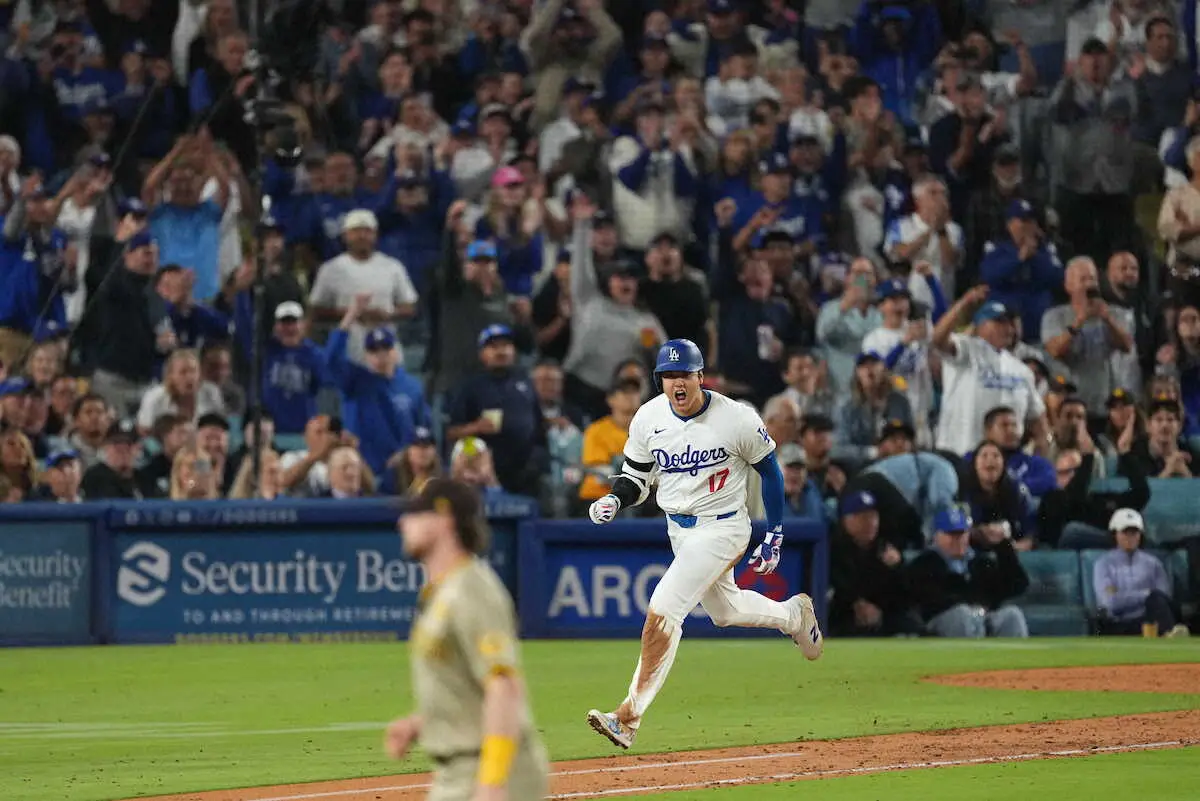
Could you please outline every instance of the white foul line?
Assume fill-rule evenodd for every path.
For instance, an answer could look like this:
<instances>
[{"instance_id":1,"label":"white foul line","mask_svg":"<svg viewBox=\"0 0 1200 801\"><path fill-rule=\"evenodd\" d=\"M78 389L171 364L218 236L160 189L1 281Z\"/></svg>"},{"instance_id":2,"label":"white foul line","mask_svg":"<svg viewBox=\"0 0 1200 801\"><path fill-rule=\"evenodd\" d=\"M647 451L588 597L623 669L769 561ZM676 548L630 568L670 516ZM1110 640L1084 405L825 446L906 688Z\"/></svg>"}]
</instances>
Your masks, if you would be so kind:
<instances>
[{"instance_id":1,"label":"white foul line","mask_svg":"<svg viewBox=\"0 0 1200 801\"><path fill-rule=\"evenodd\" d=\"M925 768L947 767L1027 761L1037 759L1151 750L1195 745L1191 741L1176 740L1170 741L1054 751L952 760L897 763L888 765L796 772L763 776L743 777L678 784L618 788L609 790L563 793L549 796L549 800L562 801L568 799L651 793L721 786L790 781L805 779L855 775ZM770 754L686 760L552 772L551 777L593 774L614 774L667 767L704 765L806 756L803 751ZM433 786L429 782L276 796L252 801L306 801L318 799L355 796L405 790L427 789Z\"/></svg>"},{"instance_id":2,"label":"white foul line","mask_svg":"<svg viewBox=\"0 0 1200 801\"><path fill-rule=\"evenodd\" d=\"M1181 741L1164 742L1065 750L994 757L981 757L952 760L902 763L887 765L799 772L752 777L743 777L666 785L654 785L594 791L557 794L548 797L557 800L579 798L603 797L639 793L654 793L711 787L791 781L805 779L869 774L914 769L961 766L1026 761L1042 758L1078 756L1131 751L1141 751L1183 746L1189 744Z\"/></svg>"}]
</instances>

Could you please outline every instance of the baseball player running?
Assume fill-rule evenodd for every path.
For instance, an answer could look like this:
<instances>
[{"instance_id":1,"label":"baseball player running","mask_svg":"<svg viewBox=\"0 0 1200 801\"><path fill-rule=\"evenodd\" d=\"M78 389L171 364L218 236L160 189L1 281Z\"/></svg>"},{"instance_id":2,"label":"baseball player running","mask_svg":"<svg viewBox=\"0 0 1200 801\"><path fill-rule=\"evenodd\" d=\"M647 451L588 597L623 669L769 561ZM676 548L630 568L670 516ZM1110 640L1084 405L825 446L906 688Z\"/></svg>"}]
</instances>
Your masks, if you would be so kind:
<instances>
[{"instance_id":1,"label":"baseball player running","mask_svg":"<svg viewBox=\"0 0 1200 801\"><path fill-rule=\"evenodd\" d=\"M548 768L546 754L533 723L518 660L515 618L510 596L490 566L476 555L486 550L487 539L476 492L463 482L437 478L428 481L400 521L404 551L424 565L428 581L421 593L409 643L417 712L389 725L384 746L392 757L401 760L418 737L436 766L429 801L530 801L546 797Z\"/></svg>"},{"instance_id":2,"label":"baseball player running","mask_svg":"<svg viewBox=\"0 0 1200 801\"><path fill-rule=\"evenodd\" d=\"M746 485L750 468L760 473L768 532L752 554L750 565L757 574L771 574L779 564L784 503L783 479L774 454L775 444L755 410L701 386L704 363L698 347L687 339L672 339L659 350L653 375L662 382L662 394L643 405L631 421L621 474L614 479L611 493L593 502L589 515L595 524L611 523L619 510L645 501L654 471L658 486L657 502L667 515L667 531L675 557L651 595L642 634L640 657L627 696L614 713L591 710L586 718L593 729L621 748L629 749L647 710L669 673L679 644L684 619L699 602L716 625L777 629L790 637L810 661L821 657L823 641L810 597L801 593L781 603L735 585L733 570L748 548L752 525L746 510Z\"/></svg>"}]
</instances>

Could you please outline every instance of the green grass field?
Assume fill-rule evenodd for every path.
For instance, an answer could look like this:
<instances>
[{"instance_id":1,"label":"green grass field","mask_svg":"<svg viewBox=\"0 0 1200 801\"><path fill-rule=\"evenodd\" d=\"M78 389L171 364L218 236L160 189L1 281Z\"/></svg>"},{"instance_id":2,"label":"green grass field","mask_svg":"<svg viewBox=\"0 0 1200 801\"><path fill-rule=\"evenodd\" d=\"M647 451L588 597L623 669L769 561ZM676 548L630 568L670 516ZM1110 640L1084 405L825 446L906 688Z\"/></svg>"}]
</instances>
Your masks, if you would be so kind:
<instances>
[{"instance_id":1,"label":"green grass field","mask_svg":"<svg viewBox=\"0 0 1200 801\"><path fill-rule=\"evenodd\" d=\"M409 707L409 680L404 645L223 646L7 650L0 659L0 800L102 801L144 795L397 773L379 750L381 724ZM669 681L648 717L636 750L646 753L955 727L1200 708L1200 695L996 691L947 687L919 682L926 675L993 669L1162 662L1200 662L1200 643L1095 640L831 642L822 661L809 664L784 641L685 641ZM781 801L802 795L808 801L1011 799L1028 787L1065 799L1126 799L1131 788L1153 801L1190 801L1200 796L1200 749L1185 749L1040 762L951 768L675 793L672 799ZM635 642L532 642L524 650L539 725L556 760L612 754L612 750L581 722L588 707L612 707L622 696L637 654ZM403 767L417 772L429 768L419 757Z\"/></svg>"}]
</instances>

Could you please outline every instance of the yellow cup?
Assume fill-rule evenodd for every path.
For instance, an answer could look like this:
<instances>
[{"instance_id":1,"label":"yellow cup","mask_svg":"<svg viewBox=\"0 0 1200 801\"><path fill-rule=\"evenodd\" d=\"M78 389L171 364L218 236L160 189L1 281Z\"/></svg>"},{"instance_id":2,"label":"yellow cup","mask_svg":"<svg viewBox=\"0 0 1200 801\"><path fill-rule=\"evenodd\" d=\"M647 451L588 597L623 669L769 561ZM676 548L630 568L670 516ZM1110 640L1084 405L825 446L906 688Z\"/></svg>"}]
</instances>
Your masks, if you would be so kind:
<instances>
[{"instance_id":1,"label":"yellow cup","mask_svg":"<svg viewBox=\"0 0 1200 801\"><path fill-rule=\"evenodd\" d=\"M1157 623L1152 622L1142 623L1142 636L1145 638L1157 638L1159 635L1159 628Z\"/></svg>"}]
</instances>

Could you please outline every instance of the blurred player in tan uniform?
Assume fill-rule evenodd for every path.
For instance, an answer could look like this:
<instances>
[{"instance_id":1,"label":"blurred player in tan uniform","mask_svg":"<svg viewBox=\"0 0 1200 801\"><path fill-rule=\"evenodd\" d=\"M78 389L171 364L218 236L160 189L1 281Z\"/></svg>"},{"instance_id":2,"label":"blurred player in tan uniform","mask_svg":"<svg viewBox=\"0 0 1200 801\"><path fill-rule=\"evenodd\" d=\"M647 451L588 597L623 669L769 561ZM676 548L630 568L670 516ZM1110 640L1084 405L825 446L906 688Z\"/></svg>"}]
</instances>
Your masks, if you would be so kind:
<instances>
[{"instance_id":1,"label":"blurred player in tan uniform","mask_svg":"<svg viewBox=\"0 0 1200 801\"><path fill-rule=\"evenodd\" d=\"M532 720L518 658L515 616L512 601L502 582L480 554L487 549L487 536L477 493L465 483L440 478L428 481L399 522L405 554L422 562L427 574L410 640L416 712L389 725L384 744L390 756L401 760L417 739L436 764L430 801L540 801L547 793L548 762Z\"/></svg>"}]
</instances>

